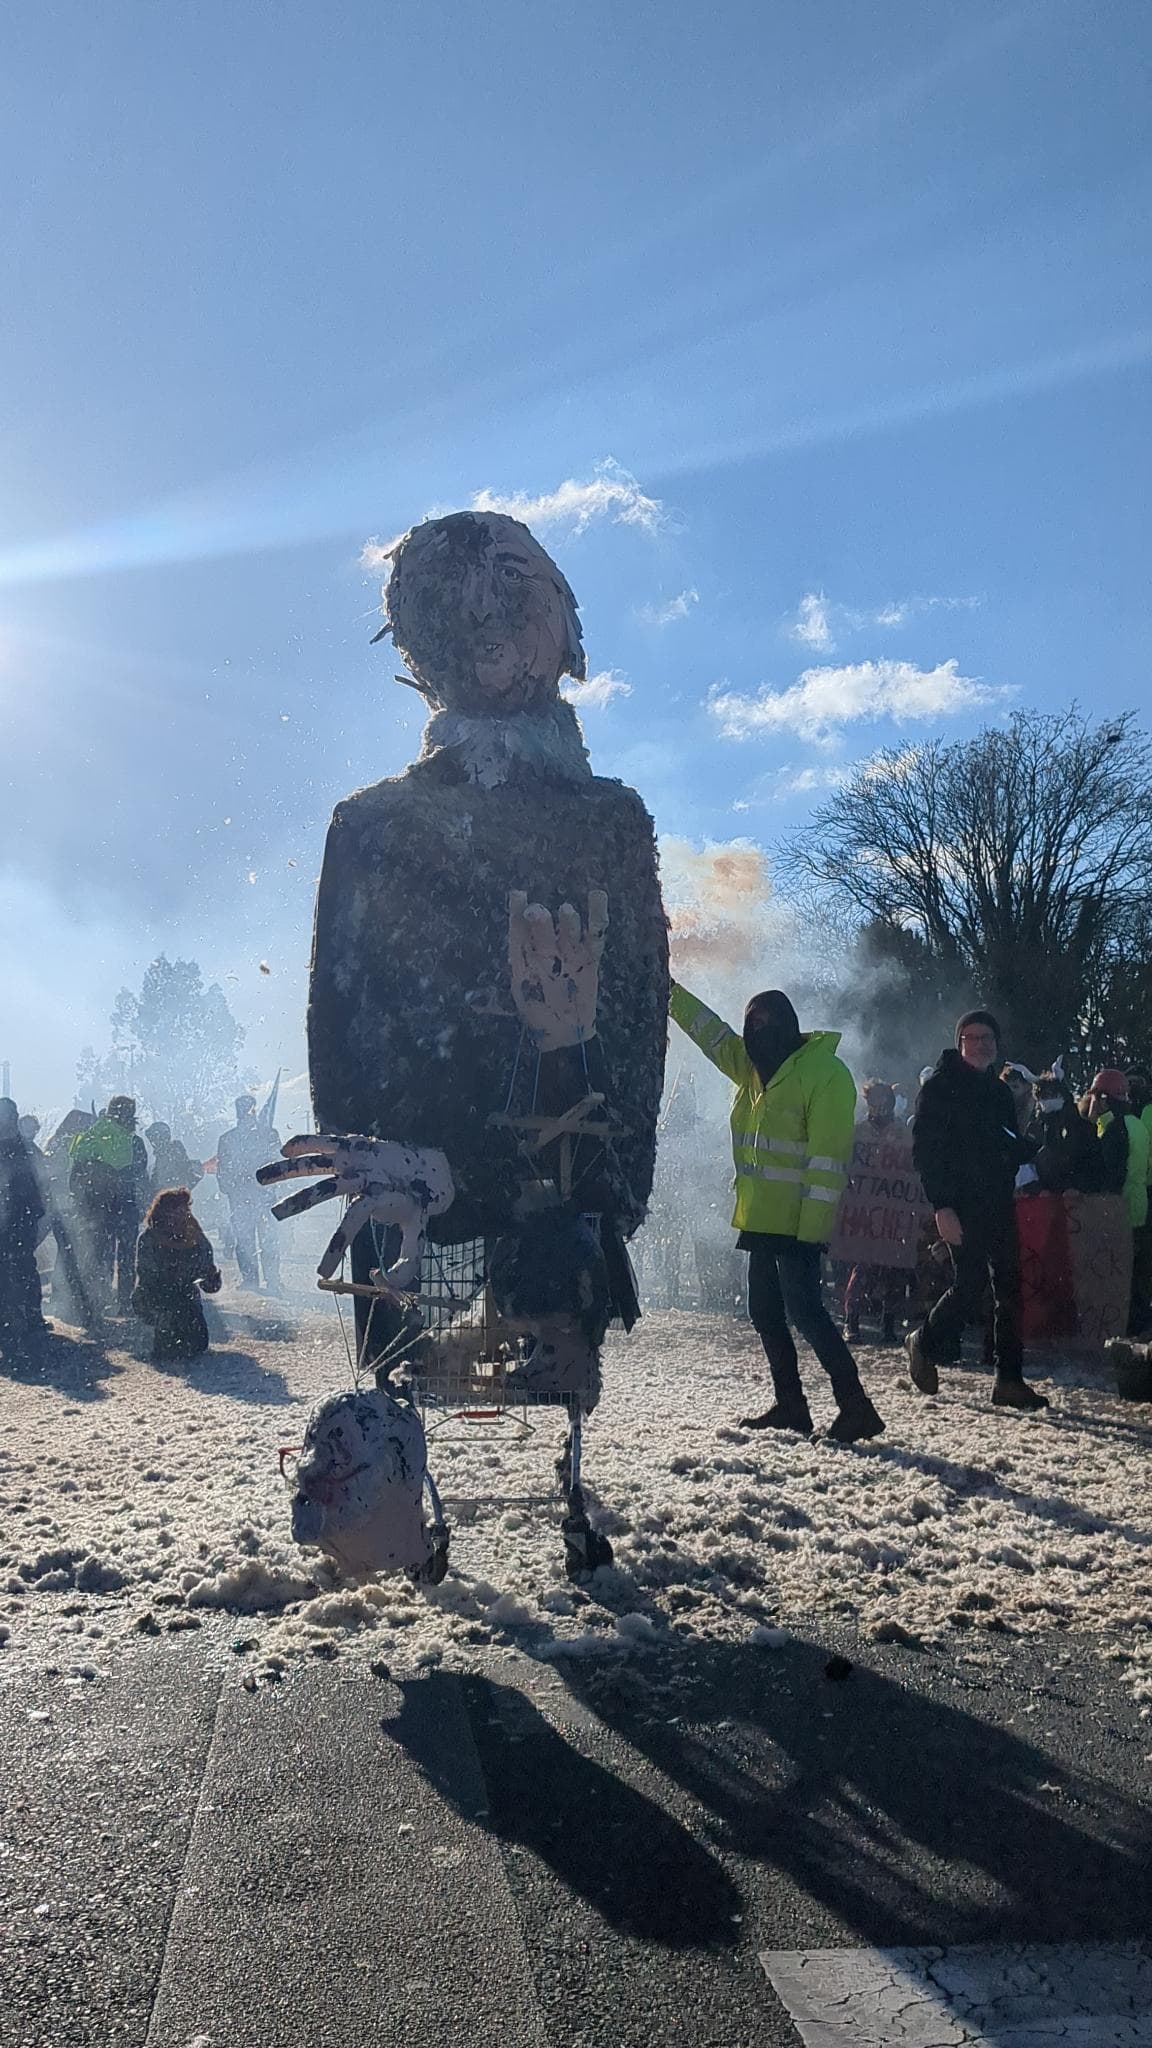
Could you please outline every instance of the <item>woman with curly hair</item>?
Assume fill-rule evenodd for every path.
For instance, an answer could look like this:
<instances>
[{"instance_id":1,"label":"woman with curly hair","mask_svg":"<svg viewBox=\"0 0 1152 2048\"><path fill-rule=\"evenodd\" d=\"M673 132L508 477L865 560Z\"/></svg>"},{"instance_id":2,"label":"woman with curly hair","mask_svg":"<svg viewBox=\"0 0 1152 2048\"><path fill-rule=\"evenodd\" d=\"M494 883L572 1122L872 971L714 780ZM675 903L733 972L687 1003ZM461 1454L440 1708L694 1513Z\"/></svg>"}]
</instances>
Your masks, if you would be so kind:
<instances>
[{"instance_id":1,"label":"woman with curly hair","mask_svg":"<svg viewBox=\"0 0 1152 2048\"><path fill-rule=\"evenodd\" d=\"M217 1293L221 1286L221 1276L214 1262L214 1252L192 1210L190 1192L185 1188L161 1190L151 1202L137 1247L135 1288L131 1302L136 1315L153 1326L153 1361L192 1360L209 1349L209 1335L199 1292Z\"/></svg>"}]
</instances>

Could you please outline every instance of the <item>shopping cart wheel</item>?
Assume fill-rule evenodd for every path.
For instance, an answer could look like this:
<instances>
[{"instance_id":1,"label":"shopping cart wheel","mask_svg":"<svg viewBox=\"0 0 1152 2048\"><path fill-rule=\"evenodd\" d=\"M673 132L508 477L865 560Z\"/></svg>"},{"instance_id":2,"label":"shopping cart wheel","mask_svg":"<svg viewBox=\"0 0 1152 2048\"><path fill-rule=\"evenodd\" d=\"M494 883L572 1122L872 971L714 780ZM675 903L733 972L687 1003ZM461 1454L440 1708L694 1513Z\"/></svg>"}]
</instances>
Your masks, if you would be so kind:
<instances>
[{"instance_id":1,"label":"shopping cart wheel","mask_svg":"<svg viewBox=\"0 0 1152 2048\"><path fill-rule=\"evenodd\" d=\"M613 1562L613 1550L608 1540L592 1528L585 1515L571 1515L561 1524L566 1553L566 1572L569 1579L577 1579Z\"/></svg>"}]
</instances>

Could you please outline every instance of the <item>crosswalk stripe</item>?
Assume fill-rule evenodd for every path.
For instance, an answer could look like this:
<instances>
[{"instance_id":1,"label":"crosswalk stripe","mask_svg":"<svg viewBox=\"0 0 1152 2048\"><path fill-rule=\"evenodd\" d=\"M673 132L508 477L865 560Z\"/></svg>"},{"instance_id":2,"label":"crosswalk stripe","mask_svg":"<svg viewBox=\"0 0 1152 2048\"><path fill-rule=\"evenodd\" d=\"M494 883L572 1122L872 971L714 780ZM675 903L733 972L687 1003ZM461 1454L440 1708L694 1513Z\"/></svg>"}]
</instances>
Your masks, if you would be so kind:
<instances>
[{"instance_id":1,"label":"crosswalk stripe","mask_svg":"<svg viewBox=\"0 0 1152 2048\"><path fill-rule=\"evenodd\" d=\"M764 1952L760 1958L771 1984L790 2015L805 2048L963 2048L1109 2048L1152 2048L1152 1950L1142 1944L1004 1945Z\"/></svg>"}]
</instances>

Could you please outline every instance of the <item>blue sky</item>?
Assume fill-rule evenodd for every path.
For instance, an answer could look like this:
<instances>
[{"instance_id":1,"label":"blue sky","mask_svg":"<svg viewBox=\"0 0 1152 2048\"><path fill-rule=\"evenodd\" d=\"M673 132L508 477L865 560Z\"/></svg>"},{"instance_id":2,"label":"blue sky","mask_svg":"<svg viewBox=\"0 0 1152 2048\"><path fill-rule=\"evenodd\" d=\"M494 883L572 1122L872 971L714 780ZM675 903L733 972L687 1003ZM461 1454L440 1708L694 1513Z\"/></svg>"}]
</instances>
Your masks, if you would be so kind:
<instances>
[{"instance_id":1,"label":"blue sky","mask_svg":"<svg viewBox=\"0 0 1152 2048\"><path fill-rule=\"evenodd\" d=\"M194 6L40 3L0 27L0 250L6 287L0 330L0 934L5 954L0 1045L25 1100L66 1101L79 1045L103 1038L114 992L164 946L222 978L262 1067L299 1060L312 890L332 802L415 752L420 709L371 635L378 590L360 551L437 507L520 499L577 590L596 689L584 719L596 766L638 785L667 836L772 845L849 765L882 745L968 731L1011 706L1145 707L1150 632L1147 591L1152 19L1143 0L965 0L679 5L614 0L399 7L390 0L201 0Z\"/></svg>"}]
</instances>

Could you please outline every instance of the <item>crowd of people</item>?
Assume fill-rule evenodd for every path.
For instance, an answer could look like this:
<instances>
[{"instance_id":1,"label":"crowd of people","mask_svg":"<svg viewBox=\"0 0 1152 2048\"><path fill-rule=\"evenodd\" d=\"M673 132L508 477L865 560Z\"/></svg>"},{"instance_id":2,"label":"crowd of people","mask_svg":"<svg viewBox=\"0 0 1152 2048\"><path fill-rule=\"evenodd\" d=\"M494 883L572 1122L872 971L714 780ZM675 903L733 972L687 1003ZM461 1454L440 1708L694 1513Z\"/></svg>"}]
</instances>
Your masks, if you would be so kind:
<instances>
[{"instance_id":1,"label":"crowd of people","mask_svg":"<svg viewBox=\"0 0 1152 2048\"><path fill-rule=\"evenodd\" d=\"M1102 1069L1078 1102L1058 1066L1040 1076L1004 1057L999 1024L986 1009L966 1012L936 1066L924 1069L910 1122L912 1162L923 1192L925 1223L919 1272L897 1265L855 1264L845 1276L842 1330L827 1306L820 1278L861 1129L878 1138L895 1129L906 1105L895 1083L866 1081L860 1124L856 1084L837 1053L838 1033L802 1032L790 999L779 990L754 996L737 1033L684 988L673 984L671 1017L734 1086L731 1122L737 1243L748 1254L747 1308L766 1355L775 1398L766 1412L743 1418L743 1426L809 1432L813 1422L800 1378L793 1331L805 1338L830 1381L838 1409L830 1434L847 1442L878 1434L885 1426L861 1382L853 1351L865 1309L877 1311L882 1341L893 1343L914 1300L922 1309L905 1338L912 1384L927 1395L938 1392L940 1368L958 1361L966 1327L983 1326L993 1406L1022 1410L1043 1409L1048 1401L1025 1377L1017 1203L1031 1193L1113 1195L1122 1199L1132 1240L1132 1280L1125 1335L1141 1336L1152 1321L1152 1224L1148 1207L1152 1168L1152 1089L1145 1075Z\"/></svg>"},{"instance_id":2,"label":"crowd of people","mask_svg":"<svg viewBox=\"0 0 1152 2048\"><path fill-rule=\"evenodd\" d=\"M277 1296L282 1289L270 1199L254 1175L280 1149L280 1134L256 1113L256 1100L246 1093L235 1102L236 1122L218 1140L216 1159L206 1163L193 1158L168 1123L156 1120L139 1134L136 1102L128 1095L114 1095L101 1114L74 1108L63 1117L42 1148L40 1120L0 1097L0 1358L33 1359L52 1329L44 1311L45 1248L54 1252L50 1281L52 1317L96 1334L111 1317L135 1316L151 1326L155 1359L193 1358L208 1348L208 1333L200 1296L218 1291L223 1282L211 1243L193 1208L194 1192L211 1172L225 1206L225 1247L236 1259L241 1287Z\"/></svg>"},{"instance_id":3,"label":"crowd of people","mask_svg":"<svg viewBox=\"0 0 1152 2048\"><path fill-rule=\"evenodd\" d=\"M774 1397L766 1411L743 1419L748 1429L812 1430L794 1332L807 1342L829 1379L838 1408L831 1435L849 1442L881 1433L885 1426L861 1379L854 1352L865 1316L875 1316L882 1343L905 1342L914 1387L936 1394L941 1368L957 1361L966 1327L982 1324L994 1406L1029 1410L1048 1405L1024 1373L1018 1203L1032 1193L1110 1194L1122 1200L1133 1244L1126 1336L1142 1336L1152 1322L1152 1086L1145 1075L1105 1068L1078 1101L1058 1066L1040 1075L1004 1057L999 1025L985 1009L966 1012L936 1065L923 1071L912 1114L899 1084L872 1078L860 1090L838 1055L838 1033L802 1030L792 1002L779 990L756 995L736 1032L684 988L673 983L671 1017L732 1084L731 1139L735 1197L729 1244L748 1261L742 1289L717 1228L706 1241L712 1260L696 1264L729 1308L741 1292L766 1356ZM195 1357L209 1342L200 1294L219 1290L221 1269L192 1199L210 1173L223 1204L225 1253L234 1256L242 1288L281 1291L276 1227L255 1171L279 1150L280 1137L246 1093L209 1163L194 1159L167 1123L155 1119L139 1134L135 1101L116 1094L103 1112L70 1110L41 1149L39 1121L0 1099L0 1354L25 1354L46 1336L40 1247L52 1240L51 1307L60 1320L96 1331L109 1316L135 1314L152 1326L155 1357ZM828 1250L859 1137L882 1143L907 1123L923 1200L924 1228L915 1264L857 1262L834 1276L842 1288L842 1321L828 1307ZM672 1142L657 1176L656 1207L679 1225L657 1241L669 1293L696 1190L676 1187L667 1165L681 1156ZM703 1158L702 1125L690 1079L675 1086L666 1119L670 1139L691 1130L693 1158Z\"/></svg>"}]
</instances>

